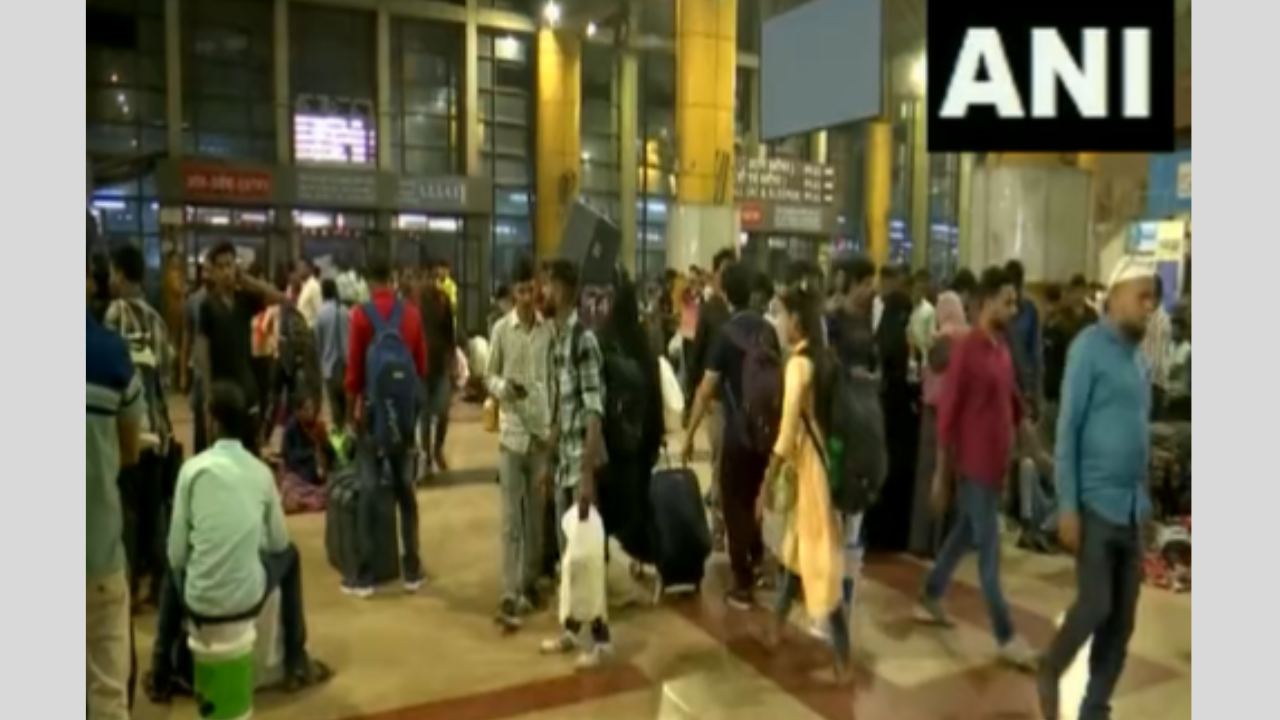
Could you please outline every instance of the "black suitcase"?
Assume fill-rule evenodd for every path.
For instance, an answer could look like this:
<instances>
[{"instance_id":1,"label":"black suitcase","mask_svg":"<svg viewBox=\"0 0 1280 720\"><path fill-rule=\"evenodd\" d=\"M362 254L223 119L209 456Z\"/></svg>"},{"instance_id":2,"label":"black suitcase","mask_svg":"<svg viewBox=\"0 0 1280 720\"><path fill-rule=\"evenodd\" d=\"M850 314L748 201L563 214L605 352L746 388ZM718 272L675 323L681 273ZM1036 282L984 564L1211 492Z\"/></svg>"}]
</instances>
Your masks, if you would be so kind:
<instances>
[{"instance_id":1,"label":"black suitcase","mask_svg":"<svg viewBox=\"0 0 1280 720\"><path fill-rule=\"evenodd\" d=\"M325 543L329 563L341 576L344 582L353 582L358 574L361 544L365 541L360 532L359 518L360 486L355 464L334 472L328 482L328 503L326 513ZM374 548L373 581L377 584L392 582L400 577L399 543L396 510L390 489L378 485L377 516L376 528L373 536Z\"/></svg>"},{"instance_id":2,"label":"black suitcase","mask_svg":"<svg viewBox=\"0 0 1280 720\"><path fill-rule=\"evenodd\" d=\"M669 468L655 472L650 485L650 503L653 515L656 568L664 591L697 591L700 587L712 548L712 537L702 497L700 484L694 472L687 468Z\"/></svg>"}]
</instances>

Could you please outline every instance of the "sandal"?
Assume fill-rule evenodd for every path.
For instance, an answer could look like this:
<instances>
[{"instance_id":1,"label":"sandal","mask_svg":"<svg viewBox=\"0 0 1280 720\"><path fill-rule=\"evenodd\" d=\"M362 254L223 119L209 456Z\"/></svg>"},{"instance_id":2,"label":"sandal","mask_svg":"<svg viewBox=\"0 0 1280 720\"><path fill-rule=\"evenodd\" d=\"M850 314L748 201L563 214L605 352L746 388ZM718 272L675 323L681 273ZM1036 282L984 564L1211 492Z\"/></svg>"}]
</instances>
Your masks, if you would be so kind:
<instances>
[{"instance_id":1,"label":"sandal","mask_svg":"<svg viewBox=\"0 0 1280 720\"><path fill-rule=\"evenodd\" d=\"M174 695L174 689L171 681L159 681L155 673L149 671L144 675L142 684L144 693L153 704L164 705L171 703Z\"/></svg>"},{"instance_id":2,"label":"sandal","mask_svg":"<svg viewBox=\"0 0 1280 720\"><path fill-rule=\"evenodd\" d=\"M292 693L326 683L334 677L334 671L323 662L312 659L304 670L291 673L285 682L284 688L286 692Z\"/></svg>"}]
</instances>

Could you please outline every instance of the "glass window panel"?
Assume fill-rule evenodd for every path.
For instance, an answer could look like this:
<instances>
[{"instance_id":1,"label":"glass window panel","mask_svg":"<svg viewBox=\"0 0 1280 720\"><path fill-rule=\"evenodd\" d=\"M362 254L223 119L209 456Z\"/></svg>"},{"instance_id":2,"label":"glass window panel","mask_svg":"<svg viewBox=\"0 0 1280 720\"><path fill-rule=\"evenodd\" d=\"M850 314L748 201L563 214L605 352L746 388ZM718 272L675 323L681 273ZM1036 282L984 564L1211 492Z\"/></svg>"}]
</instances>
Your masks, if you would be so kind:
<instances>
[{"instance_id":1,"label":"glass window panel","mask_svg":"<svg viewBox=\"0 0 1280 720\"><path fill-rule=\"evenodd\" d=\"M403 143L408 146L431 147L452 147L451 136L451 121L447 118L436 117L423 115L406 115L403 119Z\"/></svg>"},{"instance_id":2,"label":"glass window panel","mask_svg":"<svg viewBox=\"0 0 1280 720\"><path fill-rule=\"evenodd\" d=\"M527 95L500 93L492 96L492 117L502 121L523 124L529 124L529 100Z\"/></svg>"},{"instance_id":3,"label":"glass window panel","mask_svg":"<svg viewBox=\"0 0 1280 720\"><path fill-rule=\"evenodd\" d=\"M122 88L88 89L87 102L87 115L89 119L120 123L149 123L156 122L163 124L166 118L164 97L162 93Z\"/></svg>"},{"instance_id":4,"label":"glass window panel","mask_svg":"<svg viewBox=\"0 0 1280 720\"><path fill-rule=\"evenodd\" d=\"M214 158L257 160L265 162L274 162L276 158L274 138L222 133L198 132L184 135L185 146L188 153L195 156Z\"/></svg>"},{"instance_id":5,"label":"glass window panel","mask_svg":"<svg viewBox=\"0 0 1280 720\"><path fill-rule=\"evenodd\" d=\"M270 73L256 67L241 66L196 60L188 64L186 78L188 83L184 89L186 93L196 96L219 96L259 98L269 98L272 93L272 82Z\"/></svg>"},{"instance_id":6,"label":"glass window panel","mask_svg":"<svg viewBox=\"0 0 1280 720\"><path fill-rule=\"evenodd\" d=\"M643 34L656 36L662 38L673 38L675 33L675 0L650 0L641 4L640 21L640 27Z\"/></svg>"},{"instance_id":7,"label":"glass window panel","mask_svg":"<svg viewBox=\"0 0 1280 720\"><path fill-rule=\"evenodd\" d=\"M485 153L493 168L493 176L496 182L517 183L528 183L530 178L528 164L525 159L520 159L497 156Z\"/></svg>"},{"instance_id":8,"label":"glass window panel","mask_svg":"<svg viewBox=\"0 0 1280 720\"><path fill-rule=\"evenodd\" d=\"M581 184L584 191L591 191L604 193L617 192L618 180L618 170L616 166L597 165L590 162L582 165L582 180Z\"/></svg>"},{"instance_id":9,"label":"glass window panel","mask_svg":"<svg viewBox=\"0 0 1280 720\"><path fill-rule=\"evenodd\" d=\"M608 101L590 100L584 100L582 107L582 127L584 132L608 134L616 134L613 107Z\"/></svg>"},{"instance_id":10,"label":"glass window panel","mask_svg":"<svg viewBox=\"0 0 1280 720\"><path fill-rule=\"evenodd\" d=\"M527 218L497 217L494 222L494 240L496 245L503 246L526 246L531 244L531 223Z\"/></svg>"},{"instance_id":11,"label":"glass window panel","mask_svg":"<svg viewBox=\"0 0 1280 720\"><path fill-rule=\"evenodd\" d=\"M527 66L517 65L506 62L498 61L494 69L494 86L497 88L532 92L532 78Z\"/></svg>"},{"instance_id":12,"label":"glass window panel","mask_svg":"<svg viewBox=\"0 0 1280 720\"><path fill-rule=\"evenodd\" d=\"M293 93L298 94L320 94L368 99L375 95L375 13L303 4L293 4L290 13L290 70Z\"/></svg>"},{"instance_id":13,"label":"glass window panel","mask_svg":"<svg viewBox=\"0 0 1280 720\"><path fill-rule=\"evenodd\" d=\"M100 123L89 123L87 127L87 150L91 153L114 154L126 154L138 152L140 143L138 126Z\"/></svg>"},{"instance_id":14,"label":"glass window panel","mask_svg":"<svg viewBox=\"0 0 1280 720\"><path fill-rule=\"evenodd\" d=\"M211 100L204 100L197 102L189 117L191 124L201 132L215 131L248 134L252 134L252 114L251 107L239 101Z\"/></svg>"},{"instance_id":15,"label":"glass window panel","mask_svg":"<svg viewBox=\"0 0 1280 720\"><path fill-rule=\"evenodd\" d=\"M493 87L493 61L485 58L481 58L477 60L477 86L481 89L489 89Z\"/></svg>"},{"instance_id":16,"label":"glass window panel","mask_svg":"<svg viewBox=\"0 0 1280 720\"><path fill-rule=\"evenodd\" d=\"M407 113L419 113L446 116L456 114L456 88L449 86L433 86L425 84L404 85L402 97L403 111Z\"/></svg>"},{"instance_id":17,"label":"glass window panel","mask_svg":"<svg viewBox=\"0 0 1280 720\"><path fill-rule=\"evenodd\" d=\"M583 135L581 142L583 160L585 164L617 166L618 161L618 153L616 137L593 135Z\"/></svg>"},{"instance_id":18,"label":"glass window panel","mask_svg":"<svg viewBox=\"0 0 1280 720\"><path fill-rule=\"evenodd\" d=\"M527 152L529 146L527 129L523 128L500 125L490 125L484 136L484 147L494 149L500 153L507 153L522 154Z\"/></svg>"},{"instance_id":19,"label":"glass window panel","mask_svg":"<svg viewBox=\"0 0 1280 720\"><path fill-rule=\"evenodd\" d=\"M89 46L86 51L87 59L87 83L91 86L103 86L110 85L133 86L140 84L136 71L137 57L134 53L118 49L95 46Z\"/></svg>"},{"instance_id":20,"label":"glass window panel","mask_svg":"<svg viewBox=\"0 0 1280 720\"><path fill-rule=\"evenodd\" d=\"M527 63L528 53L528 42L524 37L509 34L493 38L493 57L497 60L523 65Z\"/></svg>"},{"instance_id":21,"label":"glass window panel","mask_svg":"<svg viewBox=\"0 0 1280 720\"><path fill-rule=\"evenodd\" d=\"M527 217L530 213L531 195L525 188L496 188L495 193L495 214L499 215Z\"/></svg>"},{"instance_id":22,"label":"glass window panel","mask_svg":"<svg viewBox=\"0 0 1280 720\"><path fill-rule=\"evenodd\" d=\"M453 153L447 149L412 148L407 146L403 151L403 171L408 174L415 175L443 175L452 174L455 170L455 164L453 160Z\"/></svg>"}]
</instances>

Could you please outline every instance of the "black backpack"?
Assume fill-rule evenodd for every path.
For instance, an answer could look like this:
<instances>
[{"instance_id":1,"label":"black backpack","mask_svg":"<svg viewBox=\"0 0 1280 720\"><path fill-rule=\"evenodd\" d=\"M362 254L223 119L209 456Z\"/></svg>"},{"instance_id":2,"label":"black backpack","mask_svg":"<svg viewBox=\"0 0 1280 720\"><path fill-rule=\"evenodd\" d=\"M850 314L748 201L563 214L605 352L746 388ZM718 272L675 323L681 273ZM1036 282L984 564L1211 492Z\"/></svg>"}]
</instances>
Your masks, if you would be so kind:
<instances>
[{"instance_id":1,"label":"black backpack","mask_svg":"<svg viewBox=\"0 0 1280 720\"><path fill-rule=\"evenodd\" d=\"M597 338L601 349L605 415L601 424L607 453L611 459L633 457L640 451L644 436L647 403L651 401L651 390L647 391L646 374L640 359L631 357L615 342ZM579 324L572 351L572 362L577 363L581 361L581 336L587 331Z\"/></svg>"},{"instance_id":2,"label":"black backpack","mask_svg":"<svg viewBox=\"0 0 1280 720\"><path fill-rule=\"evenodd\" d=\"M880 379L859 369L851 370L834 365L827 403L829 422L825 446L827 451L827 468L834 502L843 513L852 514L864 512L876 502L888 473L888 461L884 420L880 398Z\"/></svg>"}]
</instances>

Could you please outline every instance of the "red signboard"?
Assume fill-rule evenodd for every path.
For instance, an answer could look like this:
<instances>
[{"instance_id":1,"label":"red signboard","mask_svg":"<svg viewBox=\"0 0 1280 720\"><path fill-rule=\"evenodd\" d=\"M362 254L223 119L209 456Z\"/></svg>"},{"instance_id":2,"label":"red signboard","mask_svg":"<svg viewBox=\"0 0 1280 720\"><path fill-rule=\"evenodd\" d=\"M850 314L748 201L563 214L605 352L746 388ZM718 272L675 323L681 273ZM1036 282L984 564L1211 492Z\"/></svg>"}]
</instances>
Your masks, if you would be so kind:
<instances>
[{"instance_id":1,"label":"red signboard","mask_svg":"<svg viewBox=\"0 0 1280 720\"><path fill-rule=\"evenodd\" d=\"M760 205L754 204L744 204L740 206L740 222L741 226L749 228L761 225L764 221L764 210Z\"/></svg>"},{"instance_id":2,"label":"red signboard","mask_svg":"<svg viewBox=\"0 0 1280 720\"><path fill-rule=\"evenodd\" d=\"M270 200L273 194L273 177L270 171L229 167L190 165L184 165L182 169L185 196L190 199L255 200Z\"/></svg>"}]
</instances>

